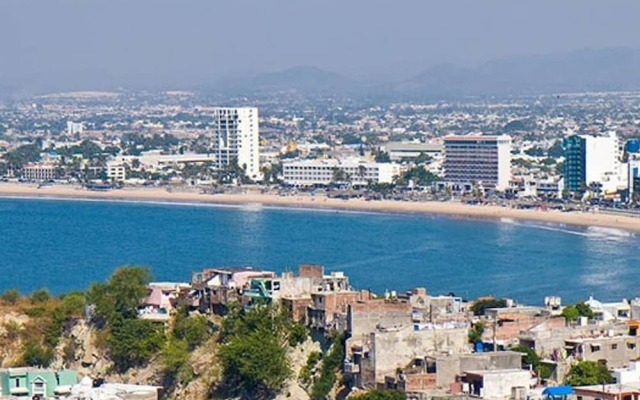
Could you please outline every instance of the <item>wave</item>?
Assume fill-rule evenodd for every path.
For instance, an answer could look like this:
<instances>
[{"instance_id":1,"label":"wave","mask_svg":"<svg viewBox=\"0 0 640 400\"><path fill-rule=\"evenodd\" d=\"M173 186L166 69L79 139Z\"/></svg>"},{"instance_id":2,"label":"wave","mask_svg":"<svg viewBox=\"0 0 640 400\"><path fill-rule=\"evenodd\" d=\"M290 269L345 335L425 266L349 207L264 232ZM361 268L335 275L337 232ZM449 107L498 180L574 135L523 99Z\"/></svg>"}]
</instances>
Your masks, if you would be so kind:
<instances>
[{"instance_id":1,"label":"wave","mask_svg":"<svg viewBox=\"0 0 640 400\"><path fill-rule=\"evenodd\" d=\"M551 223L543 224L531 222L523 222L508 218L502 218L499 220L503 223L516 226L532 228L562 233L594 239L617 241L625 241L629 239L636 238L636 236L633 232L627 231L621 229L601 227L591 226L585 228L579 227L571 228L563 224L555 224Z\"/></svg>"}]
</instances>

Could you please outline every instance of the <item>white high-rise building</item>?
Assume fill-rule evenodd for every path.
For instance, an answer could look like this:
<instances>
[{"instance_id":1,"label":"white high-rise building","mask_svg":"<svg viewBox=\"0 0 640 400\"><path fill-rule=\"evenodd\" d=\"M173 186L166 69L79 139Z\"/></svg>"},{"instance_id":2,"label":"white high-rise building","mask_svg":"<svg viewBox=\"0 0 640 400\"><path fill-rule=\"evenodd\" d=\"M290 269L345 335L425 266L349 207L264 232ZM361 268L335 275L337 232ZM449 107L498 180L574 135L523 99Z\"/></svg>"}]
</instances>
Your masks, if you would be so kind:
<instances>
[{"instance_id":1,"label":"white high-rise building","mask_svg":"<svg viewBox=\"0 0 640 400\"><path fill-rule=\"evenodd\" d=\"M507 135L495 136L467 135L465 136L449 136L444 138L445 160L444 165L445 179L446 183L466 187L474 185L480 185L486 189L504 190L508 188L511 177L511 138Z\"/></svg>"},{"instance_id":2,"label":"white high-rise building","mask_svg":"<svg viewBox=\"0 0 640 400\"><path fill-rule=\"evenodd\" d=\"M216 108L214 111L213 132L214 138L214 153L216 157L216 163L219 168L229 165L235 161L241 167L245 169L246 175L255 180L260 179L259 160L259 141L258 108Z\"/></svg>"},{"instance_id":3,"label":"white high-rise building","mask_svg":"<svg viewBox=\"0 0 640 400\"><path fill-rule=\"evenodd\" d=\"M580 192L587 188L597 188L605 193L613 193L627 186L627 166L620 162L622 153L619 139L615 132L609 132L608 134L595 136L591 135L573 135L565 137L563 145L565 150L565 180L567 189L572 192Z\"/></svg>"},{"instance_id":4,"label":"white high-rise building","mask_svg":"<svg viewBox=\"0 0 640 400\"><path fill-rule=\"evenodd\" d=\"M67 134L70 135L79 134L83 133L84 129L84 124L80 122L81 123L77 123L72 121L67 121Z\"/></svg>"}]
</instances>

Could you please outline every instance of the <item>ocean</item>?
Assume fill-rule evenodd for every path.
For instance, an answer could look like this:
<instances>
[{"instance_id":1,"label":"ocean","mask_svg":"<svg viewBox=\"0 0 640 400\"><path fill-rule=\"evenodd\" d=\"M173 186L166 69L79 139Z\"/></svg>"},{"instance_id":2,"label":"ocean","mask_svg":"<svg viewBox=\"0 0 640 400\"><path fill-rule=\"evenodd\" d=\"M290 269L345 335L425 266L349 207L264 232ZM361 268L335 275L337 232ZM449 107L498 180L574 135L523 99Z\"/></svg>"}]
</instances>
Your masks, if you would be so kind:
<instances>
[{"instance_id":1,"label":"ocean","mask_svg":"<svg viewBox=\"0 0 640 400\"><path fill-rule=\"evenodd\" d=\"M601 300L616 300L638 296L637 275L640 265L640 239L637 234L608 228L573 227L535 222L480 220L435 216L380 214L357 212L281 209L256 206L225 206L66 200L0 199L0 291L14 287L25 293L45 287L55 294L85 289L93 282L106 280L117 267L123 265L141 265L149 267L156 281L189 281L191 272L209 267L230 266L251 266L280 272L296 270L301 263L324 264L326 271L345 271L354 287L382 293L387 290L401 292L414 287L426 287L431 294L454 294L466 298L488 295L509 297L521 303L541 304L546 295L560 295L566 304L593 296Z\"/></svg>"}]
</instances>

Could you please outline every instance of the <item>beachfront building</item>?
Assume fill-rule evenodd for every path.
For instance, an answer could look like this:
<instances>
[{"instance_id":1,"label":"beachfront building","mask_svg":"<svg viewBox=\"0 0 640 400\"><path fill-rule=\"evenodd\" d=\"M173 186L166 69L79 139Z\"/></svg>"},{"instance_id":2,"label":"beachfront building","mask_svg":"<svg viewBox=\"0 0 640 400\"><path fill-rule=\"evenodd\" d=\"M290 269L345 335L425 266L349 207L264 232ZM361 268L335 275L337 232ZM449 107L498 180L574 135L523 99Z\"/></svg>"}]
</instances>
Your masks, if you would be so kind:
<instances>
[{"instance_id":1,"label":"beachfront building","mask_svg":"<svg viewBox=\"0 0 640 400\"><path fill-rule=\"evenodd\" d=\"M113 161L108 161L106 164L106 173L108 178L113 181L117 182L121 182L126 180L126 170L125 166L123 162Z\"/></svg>"},{"instance_id":2,"label":"beachfront building","mask_svg":"<svg viewBox=\"0 0 640 400\"><path fill-rule=\"evenodd\" d=\"M350 184L356 186L364 186L370 183L392 183L394 176L400 175L400 165L392 163L379 163L356 159L347 159L343 160L333 159L322 159L318 160L306 160L294 161L283 163L283 180L285 184L299 187L328 186L333 183L340 184Z\"/></svg>"},{"instance_id":3,"label":"beachfront building","mask_svg":"<svg viewBox=\"0 0 640 400\"><path fill-rule=\"evenodd\" d=\"M28 181L46 181L53 180L56 175L56 168L55 164L51 163L31 163L25 165L22 170L22 178Z\"/></svg>"},{"instance_id":4,"label":"beachfront building","mask_svg":"<svg viewBox=\"0 0 640 400\"><path fill-rule=\"evenodd\" d=\"M627 163L627 177L628 199L631 201L640 198L640 140L628 140L625 147L628 158Z\"/></svg>"},{"instance_id":5,"label":"beachfront building","mask_svg":"<svg viewBox=\"0 0 640 400\"><path fill-rule=\"evenodd\" d=\"M626 179L620 179L627 173L622 173L620 144L616 132L611 132L606 135L597 136L589 135L571 135L564 138L563 143L565 157L564 172L565 186L568 191L574 193L584 193L587 189L595 192L612 193L626 186Z\"/></svg>"},{"instance_id":6,"label":"beachfront building","mask_svg":"<svg viewBox=\"0 0 640 400\"><path fill-rule=\"evenodd\" d=\"M124 168L124 165L128 165L132 170L144 170L148 172L159 172L166 168L181 169L188 164L204 164L209 163L214 164L216 159L215 155L211 154L199 153L169 154L164 154L159 150L153 150L144 152L137 156L120 156L110 162L114 167L120 165ZM114 174L120 174L114 171Z\"/></svg>"},{"instance_id":7,"label":"beachfront building","mask_svg":"<svg viewBox=\"0 0 640 400\"><path fill-rule=\"evenodd\" d=\"M262 179L259 175L259 133L258 108L214 108L213 113L213 152L216 157L216 164L219 169L234 163L243 168L248 177L255 180Z\"/></svg>"},{"instance_id":8,"label":"beachfront building","mask_svg":"<svg viewBox=\"0 0 640 400\"><path fill-rule=\"evenodd\" d=\"M496 190L504 190L508 188L511 177L511 139L508 135L494 136L472 135L464 136L449 136L444 138L444 149L445 157L444 168L446 184L455 186L465 190L470 190L475 186L479 186L485 189Z\"/></svg>"}]
</instances>

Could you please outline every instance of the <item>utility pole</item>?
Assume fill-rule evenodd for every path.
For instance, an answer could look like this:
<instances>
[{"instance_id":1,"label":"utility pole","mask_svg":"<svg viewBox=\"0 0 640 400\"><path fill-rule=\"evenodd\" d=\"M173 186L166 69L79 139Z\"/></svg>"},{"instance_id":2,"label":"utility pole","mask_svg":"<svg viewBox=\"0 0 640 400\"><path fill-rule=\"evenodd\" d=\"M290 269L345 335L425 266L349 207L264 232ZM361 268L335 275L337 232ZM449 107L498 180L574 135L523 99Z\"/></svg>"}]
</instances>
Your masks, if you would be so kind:
<instances>
[{"instance_id":1,"label":"utility pole","mask_svg":"<svg viewBox=\"0 0 640 400\"><path fill-rule=\"evenodd\" d=\"M497 331L496 333L497 327L497 311L495 315L494 314L493 329L493 351L496 352L497 350Z\"/></svg>"}]
</instances>

